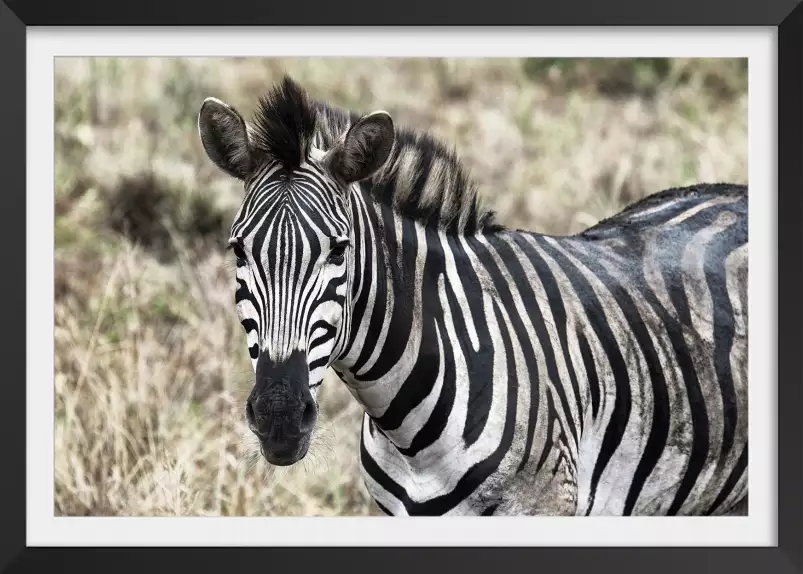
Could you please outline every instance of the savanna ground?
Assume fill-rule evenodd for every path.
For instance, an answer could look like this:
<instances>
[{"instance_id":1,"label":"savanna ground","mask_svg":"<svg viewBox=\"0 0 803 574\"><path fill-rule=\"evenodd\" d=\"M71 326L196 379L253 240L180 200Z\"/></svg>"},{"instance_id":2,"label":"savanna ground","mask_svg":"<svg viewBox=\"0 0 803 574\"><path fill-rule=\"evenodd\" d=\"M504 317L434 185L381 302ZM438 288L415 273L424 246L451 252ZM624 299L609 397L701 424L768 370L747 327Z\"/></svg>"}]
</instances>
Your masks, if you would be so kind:
<instances>
[{"instance_id":1,"label":"savanna ground","mask_svg":"<svg viewBox=\"0 0 803 574\"><path fill-rule=\"evenodd\" d=\"M55 85L55 513L63 515L377 515L360 480L357 456L360 410L346 390L331 376L318 394L326 427L303 465L271 473L255 453L243 423L243 404L253 377L241 327L235 315L232 264L223 249L233 215L242 197L241 187L213 167L201 148L195 124L202 99L211 95L227 101L249 117L259 96L287 71L315 97L363 111L387 109L397 122L432 131L455 147L504 224L558 235L576 232L651 192L701 181L747 182L747 65L745 60L619 60L205 59L57 59Z\"/></svg>"}]
</instances>

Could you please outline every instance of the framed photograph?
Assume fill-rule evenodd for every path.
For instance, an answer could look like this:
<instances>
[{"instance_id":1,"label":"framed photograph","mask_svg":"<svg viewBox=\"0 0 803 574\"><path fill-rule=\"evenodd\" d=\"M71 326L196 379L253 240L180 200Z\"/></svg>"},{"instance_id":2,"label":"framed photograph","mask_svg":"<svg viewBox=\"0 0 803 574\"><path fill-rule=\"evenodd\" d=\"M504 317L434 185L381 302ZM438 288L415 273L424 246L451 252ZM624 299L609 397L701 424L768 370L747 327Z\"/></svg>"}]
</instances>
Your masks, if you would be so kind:
<instances>
[{"instance_id":1,"label":"framed photograph","mask_svg":"<svg viewBox=\"0 0 803 574\"><path fill-rule=\"evenodd\" d=\"M463 569L550 567L573 571L603 564L629 571L803 571L801 476L801 208L803 9L792 0L744 8L712 2L650 6L614 1L602 11L585 1L549 6L487 6L265 5L234 1L223 10L176 1L157 5L4 0L0 7L6 136L3 145L7 259L5 347L11 365L0 420L5 439L2 572L66 569L196 570L348 567Z\"/></svg>"}]
</instances>

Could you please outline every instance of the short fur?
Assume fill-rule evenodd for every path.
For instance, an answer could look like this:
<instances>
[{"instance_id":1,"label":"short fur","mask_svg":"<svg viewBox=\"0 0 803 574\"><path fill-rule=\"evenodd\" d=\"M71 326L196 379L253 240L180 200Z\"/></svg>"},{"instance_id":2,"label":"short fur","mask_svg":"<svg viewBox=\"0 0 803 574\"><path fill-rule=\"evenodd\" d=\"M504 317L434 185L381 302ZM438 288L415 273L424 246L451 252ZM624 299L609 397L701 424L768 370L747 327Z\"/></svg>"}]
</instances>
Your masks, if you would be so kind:
<instances>
[{"instance_id":1,"label":"short fur","mask_svg":"<svg viewBox=\"0 0 803 574\"><path fill-rule=\"evenodd\" d=\"M713 194L719 197L731 197L748 196L748 186L720 183L715 184L701 183L695 185L679 188L670 188L647 196L627 206L617 213L600 221L594 225L581 232L580 236L587 238L601 237L607 234L620 234L623 228L631 228L640 224L643 228L652 225L652 220L647 218L640 221L636 219L643 213L650 209L661 206L667 206L675 201L700 197L707 197Z\"/></svg>"}]
</instances>

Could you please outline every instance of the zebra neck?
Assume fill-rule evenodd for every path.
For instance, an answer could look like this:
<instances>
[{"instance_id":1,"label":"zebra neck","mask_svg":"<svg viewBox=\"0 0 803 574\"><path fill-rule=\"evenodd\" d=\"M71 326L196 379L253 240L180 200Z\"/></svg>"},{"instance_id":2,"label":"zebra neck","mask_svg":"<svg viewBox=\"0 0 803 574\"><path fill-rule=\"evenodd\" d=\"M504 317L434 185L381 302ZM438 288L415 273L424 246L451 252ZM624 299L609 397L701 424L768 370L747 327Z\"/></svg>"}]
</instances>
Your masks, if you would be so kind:
<instances>
[{"instance_id":1,"label":"zebra neck","mask_svg":"<svg viewBox=\"0 0 803 574\"><path fill-rule=\"evenodd\" d=\"M434 429L426 430L434 410L450 407L471 391L489 396L493 380L491 373L485 381L472 380L465 374L467 353L479 351L479 339L473 315L481 314L486 293L476 280L467 286L460 276L477 277L469 254L480 239L451 234L399 214L386 204L372 200L370 194L362 193L353 201L355 273L350 286L350 331L344 352L333 366L379 429L396 446L407 450L425 446L438 434ZM457 442L462 432L453 435Z\"/></svg>"},{"instance_id":2,"label":"zebra neck","mask_svg":"<svg viewBox=\"0 0 803 574\"><path fill-rule=\"evenodd\" d=\"M352 203L355 270L350 286L350 324L344 353L334 367L381 432L401 450L420 449L439 436L470 444L485 441L486 421L504 417L504 396L510 393L533 396L533 404L542 404L562 418L584 421L590 394L583 363L602 352L577 334L590 328L576 291L557 262L571 257L573 239L549 237L527 232L507 231L469 235L452 234L400 214L387 204L364 192ZM429 428L437 421L449 425L449 430ZM515 387L527 380L527 393ZM440 453L455 446L444 444L438 449Z\"/></svg>"}]
</instances>

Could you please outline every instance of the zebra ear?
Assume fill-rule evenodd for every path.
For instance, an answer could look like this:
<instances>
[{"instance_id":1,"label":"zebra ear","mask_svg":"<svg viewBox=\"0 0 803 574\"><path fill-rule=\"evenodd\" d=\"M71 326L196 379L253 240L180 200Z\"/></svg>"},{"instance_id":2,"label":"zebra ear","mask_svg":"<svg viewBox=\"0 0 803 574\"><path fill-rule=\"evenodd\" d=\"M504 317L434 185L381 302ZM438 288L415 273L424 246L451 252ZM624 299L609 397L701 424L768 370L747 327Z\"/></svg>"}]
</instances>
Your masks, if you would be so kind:
<instances>
[{"instance_id":1,"label":"zebra ear","mask_svg":"<svg viewBox=\"0 0 803 574\"><path fill-rule=\"evenodd\" d=\"M375 111L363 117L350 127L344 138L329 151L326 158L326 164L334 176L346 183L351 183L365 179L371 176L384 165L390 154L395 138L395 134L393 122L389 114L383 111Z\"/></svg>"},{"instance_id":2,"label":"zebra ear","mask_svg":"<svg viewBox=\"0 0 803 574\"><path fill-rule=\"evenodd\" d=\"M207 155L216 166L230 175L241 180L245 179L252 172L252 154L246 124L240 114L233 108L218 99L209 97L205 99L201 107L198 118L198 128L201 141Z\"/></svg>"}]
</instances>

